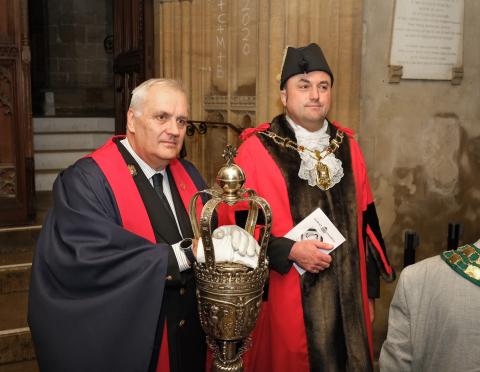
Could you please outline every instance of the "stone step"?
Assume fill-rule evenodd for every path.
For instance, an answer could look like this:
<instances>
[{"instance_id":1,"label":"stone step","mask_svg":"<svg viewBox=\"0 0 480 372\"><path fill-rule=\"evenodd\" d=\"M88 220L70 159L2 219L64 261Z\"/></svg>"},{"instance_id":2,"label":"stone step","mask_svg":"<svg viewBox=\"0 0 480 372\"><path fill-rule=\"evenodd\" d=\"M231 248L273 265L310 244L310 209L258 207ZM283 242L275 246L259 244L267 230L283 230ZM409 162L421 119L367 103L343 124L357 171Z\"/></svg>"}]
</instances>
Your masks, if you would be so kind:
<instances>
[{"instance_id":1,"label":"stone step","mask_svg":"<svg viewBox=\"0 0 480 372\"><path fill-rule=\"evenodd\" d=\"M28 297L28 291L24 291L22 292L14 292L0 295L0 331L16 328L27 327Z\"/></svg>"},{"instance_id":2,"label":"stone step","mask_svg":"<svg viewBox=\"0 0 480 372\"><path fill-rule=\"evenodd\" d=\"M25 361L11 363L3 365L0 365L0 372L39 372L39 367L38 367L36 359Z\"/></svg>"},{"instance_id":3,"label":"stone step","mask_svg":"<svg viewBox=\"0 0 480 372\"><path fill-rule=\"evenodd\" d=\"M31 338L29 327L21 327L23 328L12 329L0 331L0 371L5 372L15 372L19 371L26 372L31 372L38 371L38 367L35 361L35 353L33 344Z\"/></svg>"},{"instance_id":4,"label":"stone step","mask_svg":"<svg viewBox=\"0 0 480 372\"><path fill-rule=\"evenodd\" d=\"M53 205L52 192L36 192L37 224L17 227L0 228L0 372L39 372L29 329L27 324L28 292L30 280L31 264L35 246L38 238L45 213Z\"/></svg>"},{"instance_id":5,"label":"stone step","mask_svg":"<svg viewBox=\"0 0 480 372\"><path fill-rule=\"evenodd\" d=\"M102 145L112 136L113 132L108 132L70 132L34 133L34 151L45 150L68 150L72 149L86 151L93 148L97 148Z\"/></svg>"},{"instance_id":6,"label":"stone step","mask_svg":"<svg viewBox=\"0 0 480 372\"><path fill-rule=\"evenodd\" d=\"M31 263L22 263L24 264L4 265L0 266L0 295L7 295L13 293L23 292L27 292L29 287L31 268Z\"/></svg>"},{"instance_id":7,"label":"stone step","mask_svg":"<svg viewBox=\"0 0 480 372\"><path fill-rule=\"evenodd\" d=\"M51 170L47 172L42 171L40 172L36 171L35 174L35 183L36 191L51 191L53 186L53 184L58 174L61 170Z\"/></svg>"},{"instance_id":8,"label":"stone step","mask_svg":"<svg viewBox=\"0 0 480 372\"><path fill-rule=\"evenodd\" d=\"M8 265L0 266L0 330L4 330L16 328L27 327L27 321L28 292L30 279L31 267L31 263L24 263L26 264Z\"/></svg>"},{"instance_id":9,"label":"stone step","mask_svg":"<svg viewBox=\"0 0 480 372\"><path fill-rule=\"evenodd\" d=\"M39 151L35 152L34 158L35 162L35 170L37 171L41 170L58 169L64 169L76 162L79 159L87 155L93 151L93 149L88 149L84 150L72 150L68 151L64 150L59 151L57 150Z\"/></svg>"},{"instance_id":10,"label":"stone step","mask_svg":"<svg viewBox=\"0 0 480 372\"><path fill-rule=\"evenodd\" d=\"M37 225L42 225L46 215L48 211L53 205L53 196L51 190L36 190L36 216L35 221Z\"/></svg>"},{"instance_id":11,"label":"stone step","mask_svg":"<svg viewBox=\"0 0 480 372\"><path fill-rule=\"evenodd\" d=\"M102 145L114 134L115 127L114 118L106 117L35 117L33 120L34 136L35 182L37 191L51 191L53 183L59 172Z\"/></svg>"},{"instance_id":12,"label":"stone step","mask_svg":"<svg viewBox=\"0 0 480 372\"><path fill-rule=\"evenodd\" d=\"M33 127L34 133L57 132L74 132L85 131L94 132L99 131L114 132L115 126L114 118L108 117L33 117Z\"/></svg>"},{"instance_id":13,"label":"stone step","mask_svg":"<svg viewBox=\"0 0 480 372\"><path fill-rule=\"evenodd\" d=\"M34 249L41 229L41 225L33 225L29 226L4 228L0 228L0 267L7 265L13 265L31 262L33 257Z\"/></svg>"}]
</instances>

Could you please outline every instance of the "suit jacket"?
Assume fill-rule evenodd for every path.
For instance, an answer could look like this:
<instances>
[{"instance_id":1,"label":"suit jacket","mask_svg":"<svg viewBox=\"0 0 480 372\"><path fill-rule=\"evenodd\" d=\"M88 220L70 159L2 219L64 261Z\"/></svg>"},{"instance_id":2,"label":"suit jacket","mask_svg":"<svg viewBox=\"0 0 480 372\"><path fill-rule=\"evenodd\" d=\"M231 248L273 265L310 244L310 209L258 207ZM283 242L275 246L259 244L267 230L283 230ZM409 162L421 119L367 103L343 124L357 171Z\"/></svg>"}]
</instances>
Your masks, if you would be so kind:
<instances>
[{"instance_id":1,"label":"suit jacket","mask_svg":"<svg viewBox=\"0 0 480 372\"><path fill-rule=\"evenodd\" d=\"M416 371L428 372L457 371L480 371L480 355L476 350L480 336L480 287L460 276L442 260L439 255L419 262L404 269L400 277L390 308L387 338L382 347L379 363L381 372Z\"/></svg>"}]
</instances>

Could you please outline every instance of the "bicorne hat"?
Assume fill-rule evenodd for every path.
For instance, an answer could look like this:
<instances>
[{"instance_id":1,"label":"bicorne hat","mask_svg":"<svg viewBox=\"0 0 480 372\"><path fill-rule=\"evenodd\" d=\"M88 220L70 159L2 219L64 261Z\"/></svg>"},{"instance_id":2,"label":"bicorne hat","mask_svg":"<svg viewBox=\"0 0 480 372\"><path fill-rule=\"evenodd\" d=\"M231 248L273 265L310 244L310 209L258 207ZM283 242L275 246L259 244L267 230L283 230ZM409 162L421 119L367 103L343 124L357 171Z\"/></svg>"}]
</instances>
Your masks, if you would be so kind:
<instances>
[{"instance_id":1,"label":"bicorne hat","mask_svg":"<svg viewBox=\"0 0 480 372\"><path fill-rule=\"evenodd\" d=\"M283 89L286 82L289 78L295 75L315 71L322 71L330 75L332 85L334 80L332 72L321 49L317 44L312 43L307 46L296 48L287 46L284 55L281 72L280 89Z\"/></svg>"}]
</instances>

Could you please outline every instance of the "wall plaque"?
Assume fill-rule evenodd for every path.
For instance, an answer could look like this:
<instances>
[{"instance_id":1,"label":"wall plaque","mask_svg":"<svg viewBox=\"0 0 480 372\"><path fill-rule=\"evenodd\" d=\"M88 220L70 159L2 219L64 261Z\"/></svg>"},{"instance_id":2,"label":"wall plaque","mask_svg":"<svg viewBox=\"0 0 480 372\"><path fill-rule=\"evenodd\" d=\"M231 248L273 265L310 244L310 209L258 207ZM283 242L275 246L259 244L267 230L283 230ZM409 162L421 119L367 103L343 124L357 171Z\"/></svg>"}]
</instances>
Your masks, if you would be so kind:
<instances>
[{"instance_id":1,"label":"wall plaque","mask_svg":"<svg viewBox=\"0 0 480 372\"><path fill-rule=\"evenodd\" d=\"M390 82L397 82L401 79L415 79L452 80L452 84L459 84L463 74L463 34L464 0L396 0L394 14L390 61Z\"/></svg>"}]
</instances>

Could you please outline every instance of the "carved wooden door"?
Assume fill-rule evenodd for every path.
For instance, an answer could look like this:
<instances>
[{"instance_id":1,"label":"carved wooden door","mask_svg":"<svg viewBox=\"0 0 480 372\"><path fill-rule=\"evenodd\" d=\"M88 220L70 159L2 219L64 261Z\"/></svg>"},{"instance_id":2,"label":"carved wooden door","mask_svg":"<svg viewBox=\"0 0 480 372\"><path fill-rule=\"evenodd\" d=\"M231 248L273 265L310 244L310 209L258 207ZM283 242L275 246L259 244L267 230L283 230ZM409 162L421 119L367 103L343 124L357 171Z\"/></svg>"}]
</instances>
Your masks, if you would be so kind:
<instances>
[{"instance_id":1,"label":"carved wooden door","mask_svg":"<svg viewBox=\"0 0 480 372\"><path fill-rule=\"evenodd\" d=\"M130 101L131 93L134 88L142 82L152 76L153 54L153 0L115 0L114 5L114 73L115 95L115 133L120 134L125 133L126 125L126 114Z\"/></svg>"},{"instance_id":2,"label":"carved wooden door","mask_svg":"<svg viewBox=\"0 0 480 372\"><path fill-rule=\"evenodd\" d=\"M27 0L1 0L0 5L0 225L13 225L24 223L33 216L34 175L33 164L33 147L30 84L30 51L28 39Z\"/></svg>"}]
</instances>

